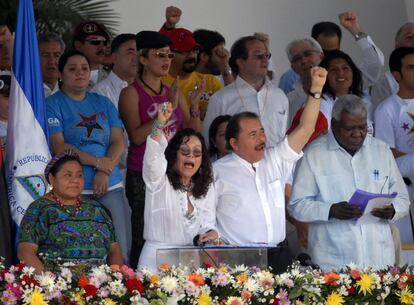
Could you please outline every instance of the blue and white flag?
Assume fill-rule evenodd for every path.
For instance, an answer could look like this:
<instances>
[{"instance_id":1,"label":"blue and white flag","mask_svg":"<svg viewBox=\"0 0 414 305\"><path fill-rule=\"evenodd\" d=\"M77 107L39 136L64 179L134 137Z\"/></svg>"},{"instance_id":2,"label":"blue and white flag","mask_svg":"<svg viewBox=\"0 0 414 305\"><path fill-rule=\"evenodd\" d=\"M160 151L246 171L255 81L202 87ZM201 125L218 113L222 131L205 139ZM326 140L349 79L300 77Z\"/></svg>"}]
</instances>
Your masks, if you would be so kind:
<instances>
[{"instance_id":1,"label":"blue and white flag","mask_svg":"<svg viewBox=\"0 0 414 305\"><path fill-rule=\"evenodd\" d=\"M19 0L19 4L15 36L11 86L9 101L9 111L6 156L6 165L9 201L12 217L15 223L19 225L28 205L46 192L47 185L43 173L50 156L48 144L48 134L42 76L40 62L32 0Z\"/></svg>"}]
</instances>

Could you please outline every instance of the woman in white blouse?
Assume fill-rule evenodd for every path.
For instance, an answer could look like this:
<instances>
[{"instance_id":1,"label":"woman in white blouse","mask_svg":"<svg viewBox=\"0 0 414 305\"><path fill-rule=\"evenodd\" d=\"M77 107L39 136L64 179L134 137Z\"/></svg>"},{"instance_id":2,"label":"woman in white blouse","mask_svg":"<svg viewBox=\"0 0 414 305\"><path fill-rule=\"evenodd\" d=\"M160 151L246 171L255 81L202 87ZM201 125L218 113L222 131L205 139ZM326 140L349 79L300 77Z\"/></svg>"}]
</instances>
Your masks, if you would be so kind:
<instances>
[{"instance_id":1,"label":"woman in white blouse","mask_svg":"<svg viewBox=\"0 0 414 305\"><path fill-rule=\"evenodd\" d=\"M147 139L143 165L143 178L146 184L144 224L144 232L145 244L140 256L138 267L141 268L145 267L153 271L157 271L156 250L161 249L187 246L193 244L194 237L199 235L198 242L202 243L206 242L219 243L219 236L216 228L215 199L212 168L206 147L202 135L192 129L184 129L176 133L168 143L161 129L166 125L174 109L171 103L167 102L159 106L158 117L154 122L152 131Z\"/></svg>"}]
</instances>

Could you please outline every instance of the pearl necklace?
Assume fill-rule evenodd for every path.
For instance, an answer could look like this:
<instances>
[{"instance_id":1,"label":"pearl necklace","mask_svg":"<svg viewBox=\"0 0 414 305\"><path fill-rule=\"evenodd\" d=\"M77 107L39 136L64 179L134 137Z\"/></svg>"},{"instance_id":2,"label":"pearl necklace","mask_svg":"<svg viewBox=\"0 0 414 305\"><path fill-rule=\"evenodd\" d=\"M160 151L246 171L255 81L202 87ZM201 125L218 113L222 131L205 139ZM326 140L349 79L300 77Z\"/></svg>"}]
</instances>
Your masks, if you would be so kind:
<instances>
[{"instance_id":1,"label":"pearl necklace","mask_svg":"<svg viewBox=\"0 0 414 305\"><path fill-rule=\"evenodd\" d=\"M74 216L78 214L81 210L81 202L79 197L77 198L75 206L75 213L71 212L67 207L56 195L53 191L49 193L51 194L50 195L54 201L58 204L58 206L68 214Z\"/></svg>"}]
</instances>

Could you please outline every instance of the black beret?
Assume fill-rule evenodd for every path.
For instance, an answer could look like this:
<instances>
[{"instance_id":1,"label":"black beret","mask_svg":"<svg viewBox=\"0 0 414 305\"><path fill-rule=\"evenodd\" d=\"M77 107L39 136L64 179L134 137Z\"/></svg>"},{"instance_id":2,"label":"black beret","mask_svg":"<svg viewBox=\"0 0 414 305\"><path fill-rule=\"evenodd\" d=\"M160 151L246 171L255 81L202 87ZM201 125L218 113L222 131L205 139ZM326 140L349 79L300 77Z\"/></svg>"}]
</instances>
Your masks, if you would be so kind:
<instances>
[{"instance_id":1,"label":"black beret","mask_svg":"<svg viewBox=\"0 0 414 305\"><path fill-rule=\"evenodd\" d=\"M171 40L169 38L162 34L158 32L154 31L142 31L136 34L136 40L137 50L140 50L145 48L156 49L165 47L170 45L171 44Z\"/></svg>"}]
</instances>

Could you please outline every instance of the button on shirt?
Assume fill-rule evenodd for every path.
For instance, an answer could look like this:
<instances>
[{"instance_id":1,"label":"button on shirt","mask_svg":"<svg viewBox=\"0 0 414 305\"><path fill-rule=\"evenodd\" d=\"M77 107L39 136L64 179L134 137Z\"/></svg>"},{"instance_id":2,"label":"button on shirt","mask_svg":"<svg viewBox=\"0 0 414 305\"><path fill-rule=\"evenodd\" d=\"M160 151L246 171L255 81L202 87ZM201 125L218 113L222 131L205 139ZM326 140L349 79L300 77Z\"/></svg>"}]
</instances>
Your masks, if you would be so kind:
<instances>
[{"instance_id":1,"label":"button on shirt","mask_svg":"<svg viewBox=\"0 0 414 305\"><path fill-rule=\"evenodd\" d=\"M119 97L122 90L123 89L128 86L128 83L119 78L113 71L111 71L107 78L106 78L98 83L92 88L91 92L94 92L105 96L108 97L118 110L118 107Z\"/></svg>"},{"instance_id":2,"label":"button on shirt","mask_svg":"<svg viewBox=\"0 0 414 305\"><path fill-rule=\"evenodd\" d=\"M285 239L285 212L284 185L295 163L303 155L295 152L289 147L287 137L274 147L266 149L264 159L252 165L234 153L228 155L216 161L213 165L215 177L216 194L218 198L216 214L218 227L221 236L231 244L239 244L264 243L272 245L276 245Z\"/></svg>"},{"instance_id":3,"label":"button on shirt","mask_svg":"<svg viewBox=\"0 0 414 305\"><path fill-rule=\"evenodd\" d=\"M393 239L388 221L380 219L375 223L356 225L355 220L340 220L328 217L332 204L349 200L356 189L374 193L390 194L394 192L399 193L393 201L395 212L393 220L399 219L408 213L409 202L407 191L390 149L385 143L367 135L362 147L352 156L341 147L336 141L331 130L327 135L323 136L311 143L297 167L289 209L293 217L300 221L309 222L309 233L308 238L310 254L315 263L325 270L338 269L352 262L361 267L384 268L395 263L395 252Z\"/></svg>"},{"instance_id":4,"label":"button on shirt","mask_svg":"<svg viewBox=\"0 0 414 305\"><path fill-rule=\"evenodd\" d=\"M265 83L259 91L258 91L239 76L235 81L213 95L210 99L203 125L203 136L208 140L208 130L213 120L220 115L232 115L246 111L254 112L259 116L265 130L269 147L274 146L284 138L287 129L288 107L288 101L286 95L273 83L266 79Z\"/></svg>"}]
</instances>

